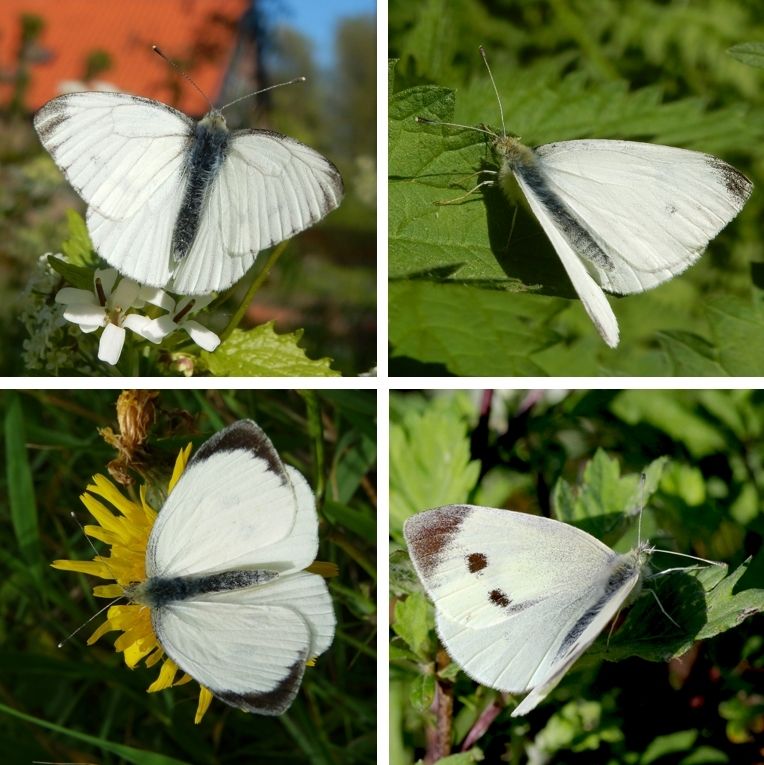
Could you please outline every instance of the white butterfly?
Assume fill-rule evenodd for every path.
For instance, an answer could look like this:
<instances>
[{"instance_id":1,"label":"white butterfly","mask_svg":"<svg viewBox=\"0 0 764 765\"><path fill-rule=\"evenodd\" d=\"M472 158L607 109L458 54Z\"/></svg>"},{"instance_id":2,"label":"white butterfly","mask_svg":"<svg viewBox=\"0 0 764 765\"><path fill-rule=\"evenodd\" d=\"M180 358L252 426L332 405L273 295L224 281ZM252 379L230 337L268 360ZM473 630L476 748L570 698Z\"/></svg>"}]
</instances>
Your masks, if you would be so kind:
<instances>
[{"instance_id":1,"label":"white butterfly","mask_svg":"<svg viewBox=\"0 0 764 765\"><path fill-rule=\"evenodd\" d=\"M529 692L512 713L512 717L527 714L545 698L636 590L651 549L643 543L627 554L618 554L584 531L558 521L502 509L465 505L449 505L416 514L405 522L404 533L413 565L435 607L438 634L452 659L472 678L481 684L509 693Z\"/></svg>"},{"instance_id":2,"label":"white butterfly","mask_svg":"<svg viewBox=\"0 0 764 765\"><path fill-rule=\"evenodd\" d=\"M80 92L52 98L35 116L34 124L42 142L73 187L88 205L87 226L96 251L111 265L140 284L169 288L180 294L203 294L224 289L241 279L254 262L258 252L309 227L338 206L343 196L343 182L335 166L320 154L296 140L268 130L229 131L221 112L214 109L198 122L158 101L120 93Z\"/></svg>"},{"instance_id":3,"label":"white butterfly","mask_svg":"<svg viewBox=\"0 0 764 765\"><path fill-rule=\"evenodd\" d=\"M317 520L314 497L305 479L296 469L284 465L269 439L255 423L245 420L234 423L210 438L197 450L165 502L152 529L146 552L146 581L128 588L128 596L150 607L153 629L167 655L183 670L226 703L249 712L271 715L283 714L298 692L306 662L327 650L334 636L335 616L324 578L305 571L317 554Z\"/></svg>"},{"instance_id":4,"label":"white butterfly","mask_svg":"<svg viewBox=\"0 0 764 765\"><path fill-rule=\"evenodd\" d=\"M576 140L547 144L531 149L506 132L502 107L499 99L502 127L501 135L488 129L459 125L455 126L486 133L499 165L497 183L511 199L515 181L552 244L588 314L605 342L614 349L619 343L618 323L602 289L618 294L638 293L656 286L685 270L699 258L710 241L739 213L752 192L752 182L732 166L711 155L688 150L645 143L616 140ZM452 124L416 118L426 124ZM488 72L499 100L498 92L489 67ZM479 185L496 183L492 179Z\"/></svg>"}]
</instances>

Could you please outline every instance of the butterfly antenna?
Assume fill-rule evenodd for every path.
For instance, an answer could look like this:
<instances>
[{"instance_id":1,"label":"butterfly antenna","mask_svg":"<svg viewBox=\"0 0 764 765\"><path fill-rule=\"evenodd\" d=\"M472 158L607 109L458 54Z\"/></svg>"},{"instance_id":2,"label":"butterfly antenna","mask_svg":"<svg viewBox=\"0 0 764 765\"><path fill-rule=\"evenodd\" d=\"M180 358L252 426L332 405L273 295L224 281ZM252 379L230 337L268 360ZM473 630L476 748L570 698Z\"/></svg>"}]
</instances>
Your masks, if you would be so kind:
<instances>
[{"instance_id":1,"label":"butterfly antenna","mask_svg":"<svg viewBox=\"0 0 764 765\"><path fill-rule=\"evenodd\" d=\"M226 104L219 109L221 112L225 109L243 100L277 88L301 82L305 82L307 78L304 75L285 82L278 83L240 97Z\"/></svg>"},{"instance_id":2,"label":"butterfly antenna","mask_svg":"<svg viewBox=\"0 0 764 765\"><path fill-rule=\"evenodd\" d=\"M638 546L641 545L641 526L644 507L644 498L646 479L646 474L642 471L640 478L640 499L639 504L638 527Z\"/></svg>"},{"instance_id":3,"label":"butterfly antenna","mask_svg":"<svg viewBox=\"0 0 764 765\"><path fill-rule=\"evenodd\" d=\"M83 535L93 551L96 555L109 571L115 582L118 582L118 578L115 572L111 568L107 559L98 550L92 542L90 538L85 531L83 526L73 511L70 511L70 515L78 526Z\"/></svg>"},{"instance_id":4,"label":"butterfly antenna","mask_svg":"<svg viewBox=\"0 0 764 765\"><path fill-rule=\"evenodd\" d=\"M210 110L214 110L214 107L207 96L199 87L192 78L170 59L169 59L157 45L152 45L152 49L156 53L175 69L176 72L186 79L203 98L208 103Z\"/></svg>"},{"instance_id":5,"label":"butterfly antenna","mask_svg":"<svg viewBox=\"0 0 764 765\"><path fill-rule=\"evenodd\" d=\"M480 132L493 137L496 135L493 132L482 128L455 123L438 121L418 116L414 118L417 123L438 126L446 126L453 127Z\"/></svg>"},{"instance_id":6,"label":"butterfly antenna","mask_svg":"<svg viewBox=\"0 0 764 765\"><path fill-rule=\"evenodd\" d=\"M103 607L77 628L65 638L56 645L60 648L70 639L97 617L121 599L126 597L125 595L121 595Z\"/></svg>"},{"instance_id":7,"label":"butterfly antenna","mask_svg":"<svg viewBox=\"0 0 764 765\"><path fill-rule=\"evenodd\" d=\"M496 96L499 108L502 130L502 135L506 137L506 129L502 104L496 84L489 65L485 51L482 45L479 48L480 53L485 65Z\"/></svg>"}]
</instances>

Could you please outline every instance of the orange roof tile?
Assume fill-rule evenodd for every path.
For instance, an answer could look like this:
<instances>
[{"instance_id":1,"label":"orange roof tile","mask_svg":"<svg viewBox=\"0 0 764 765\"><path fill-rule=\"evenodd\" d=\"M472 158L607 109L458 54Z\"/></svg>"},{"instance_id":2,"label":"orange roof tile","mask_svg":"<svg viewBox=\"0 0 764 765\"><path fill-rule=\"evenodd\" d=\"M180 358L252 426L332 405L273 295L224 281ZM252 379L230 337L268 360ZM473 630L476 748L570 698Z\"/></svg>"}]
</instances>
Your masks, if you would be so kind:
<instances>
[{"instance_id":1,"label":"orange roof tile","mask_svg":"<svg viewBox=\"0 0 764 765\"><path fill-rule=\"evenodd\" d=\"M168 57L194 63L188 72L213 103L221 85L237 36L237 22L253 0L124 0L120 2L98 2L94 0L3 0L0 4L0 72L4 75L0 84L0 98L7 103L11 93L8 74L17 71L22 14L33 14L43 19L45 27L30 51L30 83L25 102L28 109L34 110L59 93L61 82L82 80L88 55L95 51L105 51L112 58L112 67L94 79L110 83L120 90L168 102L192 115L206 112L208 107L188 83L150 49L156 43Z\"/></svg>"}]
</instances>

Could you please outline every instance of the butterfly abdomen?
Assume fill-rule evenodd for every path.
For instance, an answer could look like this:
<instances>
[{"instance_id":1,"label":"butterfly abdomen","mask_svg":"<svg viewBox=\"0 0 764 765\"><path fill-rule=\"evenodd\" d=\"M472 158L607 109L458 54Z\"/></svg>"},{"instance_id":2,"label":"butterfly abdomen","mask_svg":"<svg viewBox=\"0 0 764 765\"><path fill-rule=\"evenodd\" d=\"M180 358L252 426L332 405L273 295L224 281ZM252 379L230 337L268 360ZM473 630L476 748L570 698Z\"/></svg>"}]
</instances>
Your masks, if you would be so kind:
<instances>
[{"instance_id":1,"label":"butterfly abdomen","mask_svg":"<svg viewBox=\"0 0 764 765\"><path fill-rule=\"evenodd\" d=\"M128 590L127 594L135 601L155 608L159 608L173 602L193 598L206 593L228 591L263 584L278 577L278 572L265 570L239 570L199 576L175 577L152 577Z\"/></svg>"},{"instance_id":2,"label":"butterfly abdomen","mask_svg":"<svg viewBox=\"0 0 764 765\"><path fill-rule=\"evenodd\" d=\"M185 168L186 183L172 238L172 252L174 260L180 261L187 255L197 234L202 212L210 189L224 163L228 152L230 133L222 116L212 112L199 121L191 138L191 144Z\"/></svg>"}]
</instances>

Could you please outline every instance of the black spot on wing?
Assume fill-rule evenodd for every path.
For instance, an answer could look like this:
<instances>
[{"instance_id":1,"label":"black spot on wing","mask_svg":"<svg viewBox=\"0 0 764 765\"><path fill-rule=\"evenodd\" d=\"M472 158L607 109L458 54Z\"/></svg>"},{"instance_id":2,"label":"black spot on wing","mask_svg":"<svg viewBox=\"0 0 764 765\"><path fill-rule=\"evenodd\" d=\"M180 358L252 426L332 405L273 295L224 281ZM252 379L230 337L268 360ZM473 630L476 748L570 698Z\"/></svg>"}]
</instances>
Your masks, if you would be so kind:
<instances>
[{"instance_id":1,"label":"black spot on wing","mask_svg":"<svg viewBox=\"0 0 764 765\"><path fill-rule=\"evenodd\" d=\"M478 573L487 567L488 563L487 556L483 553L472 553L467 556L467 566L470 573Z\"/></svg>"},{"instance_id":2,"label":"black spot on wing","mask_svg":"<svg viewBox=\"0 0 764 765\"><path fill-rule=\"evenodd\" d=\"M265 460L270 470L281 477L283 483L287 483L288 479L285 468L273 444L260 427L250 420L240 420L228 426L211 437L194 453L189 465L198 464L217 453L241 450L249 452L255 457Z\"/></svg>"},{"instance_id":3,"label":"black spot on wing","mask_svg":"<svg viewBox=\"0 0 764 765\"><path fill-rule=\"evenodd\" d=\"M511 600L507 594L502 589L495 589L488 593L489 602L495 606L500 608L505 611L508 616L524 610L540 602L540 598L516 602Z\"/></svg>"},{"instance_id":4,"label":"black spot on wing","mask_svg":"<svg viewBox=\"0 0 764 765\"><path fill-rule=\"evenodd\" d=\"M244 693L215 689L210 689L215 696L227 704L249 712L267 715L280 715L288 709L298 692L305 667L306 656L301 656L291 667L288 673L272 691L252 693Z\"/></svg>"}]
</instances>

